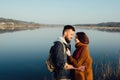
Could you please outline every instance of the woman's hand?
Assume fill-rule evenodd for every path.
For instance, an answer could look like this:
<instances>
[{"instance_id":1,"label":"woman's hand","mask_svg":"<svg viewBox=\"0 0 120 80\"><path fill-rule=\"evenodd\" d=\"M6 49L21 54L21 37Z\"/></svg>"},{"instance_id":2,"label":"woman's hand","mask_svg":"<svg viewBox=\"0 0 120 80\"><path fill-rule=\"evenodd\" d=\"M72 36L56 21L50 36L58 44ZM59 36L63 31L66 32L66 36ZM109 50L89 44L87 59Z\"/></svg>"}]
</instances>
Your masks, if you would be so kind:
<instances>
[{"instance_id":1,"label":"woman's hand","mask_svg":"<svg viewBox=\"0 0 120 80\"><path fill-rule=\"evenodd\" d=\"M81 71L85 71L85 66L81 66L77 69Z\"/></svg>"},{"instance_id":2,"label":"woman's hand","mask_svg":"<svg viewBox=\"0 0 120 80\"><path fill-rule=\"evenodd\" d=\"M66 54L69 56L71 56L70 50L68 49L67 48Z\"/></svg>"},{"instance_id":3,"label":"woman's hand","mask_svg":"<svg viewBox=\"0 0 120 80\"><path fill-rule=\"evenodd\" d=\"M64 67L66 69L73 69L75 68L71 65L67 63L66 63Z\"/></svg>"}]
</instances>

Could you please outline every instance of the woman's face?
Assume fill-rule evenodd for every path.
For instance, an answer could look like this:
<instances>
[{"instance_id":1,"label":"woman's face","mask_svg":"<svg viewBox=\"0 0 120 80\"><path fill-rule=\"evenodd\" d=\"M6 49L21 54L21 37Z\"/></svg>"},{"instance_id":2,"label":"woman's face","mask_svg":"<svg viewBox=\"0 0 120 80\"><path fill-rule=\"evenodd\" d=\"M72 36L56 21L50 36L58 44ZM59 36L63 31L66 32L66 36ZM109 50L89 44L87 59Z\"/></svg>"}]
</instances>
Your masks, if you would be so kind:
<instances>
[{"instance_id":1,"label":"woman's face","mask_svg":"<svg viewBox=\"0 0 120 80\"><path fill-rule=\"evenodd\" d=\"M80 41L78 39L77 34L75 37L75 44L79 43Z\"/></svg>"}]
</instances>

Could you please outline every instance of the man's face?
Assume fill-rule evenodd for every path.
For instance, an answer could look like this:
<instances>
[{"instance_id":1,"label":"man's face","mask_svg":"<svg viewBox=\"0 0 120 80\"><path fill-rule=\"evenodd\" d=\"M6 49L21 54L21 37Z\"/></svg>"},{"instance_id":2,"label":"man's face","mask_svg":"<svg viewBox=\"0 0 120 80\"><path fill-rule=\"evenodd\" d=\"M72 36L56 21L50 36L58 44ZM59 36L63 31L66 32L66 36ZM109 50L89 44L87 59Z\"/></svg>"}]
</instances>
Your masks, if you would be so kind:
<instances>
[{"instance_id":1,"label":"man's face","mask_svg":"<svg viewBox=\"0 0 120 80\"><path fill-rule=\"evenodd\" d=\"M65 39L69 44L72 39L74 35L74 31L72 29L68 29L69 30L66 30L65 35Z\"/></svg>"}]
</instances>

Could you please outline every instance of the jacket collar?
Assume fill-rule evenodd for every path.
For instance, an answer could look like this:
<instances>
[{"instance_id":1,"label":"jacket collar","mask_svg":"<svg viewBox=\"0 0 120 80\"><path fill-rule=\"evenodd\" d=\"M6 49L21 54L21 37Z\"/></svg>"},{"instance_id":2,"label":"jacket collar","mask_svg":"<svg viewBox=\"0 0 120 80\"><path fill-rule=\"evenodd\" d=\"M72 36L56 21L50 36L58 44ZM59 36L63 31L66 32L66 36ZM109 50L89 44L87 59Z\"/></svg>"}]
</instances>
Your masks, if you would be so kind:
<instances>
[{"instance_id":1,"label":"jacket collar","mask_svg":"<svg viewBox=\"0 0 120 80\"><path fill-rule=\"evenodd\" d=\"M60 37L56 40L59 41L67 45L68 45L68 44L65 39L64 37Z\"/></svg>"},{"instance_id":2,"label":"jacket collar","mask_svg":"<svg viewBox=\"0 0 120 80\"><path fill-rule=\"evenodd\" d=\"M88 45L89 44L85 44L81 42L79 42L74 46L77 48L81 46L87 47Z\"/></svg>"}]
</instances>

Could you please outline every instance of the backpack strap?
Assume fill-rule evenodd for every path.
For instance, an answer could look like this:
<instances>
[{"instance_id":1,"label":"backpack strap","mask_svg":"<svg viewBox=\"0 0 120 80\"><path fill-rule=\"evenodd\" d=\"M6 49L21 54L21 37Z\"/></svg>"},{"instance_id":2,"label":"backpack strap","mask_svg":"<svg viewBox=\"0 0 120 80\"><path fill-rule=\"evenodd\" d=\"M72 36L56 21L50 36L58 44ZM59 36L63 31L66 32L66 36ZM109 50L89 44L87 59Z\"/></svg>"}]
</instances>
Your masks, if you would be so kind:
<instances>
[{"instance_id":1,"label":"backpack strap","mask_svg":"<svg viewBox=\"0 0 120 80\"><path fill-rule=\"evenodd\" d=\"M64 42L60 41L58 41L62 43L64 50L64 55L66 51L66 46Z\"/></svg>"}]
</instances>

